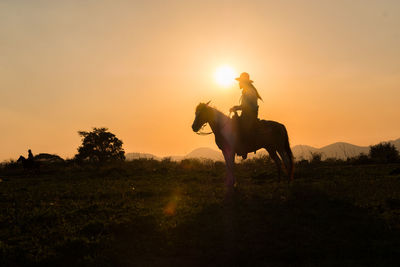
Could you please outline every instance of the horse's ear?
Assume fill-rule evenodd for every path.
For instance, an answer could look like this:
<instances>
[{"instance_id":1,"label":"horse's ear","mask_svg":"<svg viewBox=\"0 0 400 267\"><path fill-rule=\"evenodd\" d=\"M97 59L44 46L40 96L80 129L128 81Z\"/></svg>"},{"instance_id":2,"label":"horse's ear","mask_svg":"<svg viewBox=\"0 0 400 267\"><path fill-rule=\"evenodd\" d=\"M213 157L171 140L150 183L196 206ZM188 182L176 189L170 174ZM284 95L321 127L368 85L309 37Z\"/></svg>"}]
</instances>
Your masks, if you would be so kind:
<instances>
[{"instance_id":1,"label":"horse's ear","mask_svg":"<svg viewBox=\"0 0 400 267\"><path fill-rule=\"evenodd\" d=\"M207 102L206 105L209 105L211 101L211 100Z\"/></svg>"}]
</instances>

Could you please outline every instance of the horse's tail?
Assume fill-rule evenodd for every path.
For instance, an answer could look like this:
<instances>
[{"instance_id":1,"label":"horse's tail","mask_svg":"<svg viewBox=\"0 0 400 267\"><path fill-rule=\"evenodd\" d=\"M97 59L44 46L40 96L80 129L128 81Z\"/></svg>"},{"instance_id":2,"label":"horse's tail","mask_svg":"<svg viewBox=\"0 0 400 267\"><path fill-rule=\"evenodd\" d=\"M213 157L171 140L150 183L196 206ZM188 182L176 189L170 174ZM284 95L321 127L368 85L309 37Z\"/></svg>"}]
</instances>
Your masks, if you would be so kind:
<instances>
[{"instance_id":1,"label":"horse's tail","mask_svg":"<svg viewBox=\"0 0 400 267\"><path fill-rule=\"evenodd\" d=\"M284 143L284 149L287 154L289 158L289 162L290 166L286 166L288 167L288 173L291 180L293 180L294 172L294 159L292 151L290 145L289 141L289 137L285 126L283 125Z\"/></svg>"}]
</instances>

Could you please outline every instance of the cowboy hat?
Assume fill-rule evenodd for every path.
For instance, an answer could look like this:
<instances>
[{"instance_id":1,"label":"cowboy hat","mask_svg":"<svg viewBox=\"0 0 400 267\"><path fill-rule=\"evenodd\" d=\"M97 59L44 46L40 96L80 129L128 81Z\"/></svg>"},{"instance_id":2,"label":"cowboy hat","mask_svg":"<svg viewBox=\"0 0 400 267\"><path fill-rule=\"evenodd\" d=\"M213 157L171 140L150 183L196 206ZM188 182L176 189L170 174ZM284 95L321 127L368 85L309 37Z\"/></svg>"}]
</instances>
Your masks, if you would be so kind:
<instances>
[{"instance_id":1,"label":"cowboy hat","mask_svg":"<svg viewBox=\"0 0 400 267\"><path fill-rule=\"evenodd\" d=\"M240 82L246 82L253 83L253 81L249 79L249 74L246 72L244 72L240 74L240 77L234 79Z\"/></svg>"}]
</instances>

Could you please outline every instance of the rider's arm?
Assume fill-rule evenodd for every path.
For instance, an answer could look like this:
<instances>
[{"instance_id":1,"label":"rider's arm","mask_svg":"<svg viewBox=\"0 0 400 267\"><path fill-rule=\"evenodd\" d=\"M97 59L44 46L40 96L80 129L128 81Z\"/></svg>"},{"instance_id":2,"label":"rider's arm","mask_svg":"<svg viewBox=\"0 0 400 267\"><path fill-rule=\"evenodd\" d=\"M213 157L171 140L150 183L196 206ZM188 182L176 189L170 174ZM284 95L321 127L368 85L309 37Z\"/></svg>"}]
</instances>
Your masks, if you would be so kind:
<instances>
[{"instance_id":1,"label":"rider's arm","mask_svg":"<svg viewBox=\"0 0 400 267\"><path fill-rule=\"evenodd\" d=\"M242 110L242 106L240 105L236 105L238 106L233 106L230 110L230 112L235 112L239 110Z\"/></svg>"}]
</instances>

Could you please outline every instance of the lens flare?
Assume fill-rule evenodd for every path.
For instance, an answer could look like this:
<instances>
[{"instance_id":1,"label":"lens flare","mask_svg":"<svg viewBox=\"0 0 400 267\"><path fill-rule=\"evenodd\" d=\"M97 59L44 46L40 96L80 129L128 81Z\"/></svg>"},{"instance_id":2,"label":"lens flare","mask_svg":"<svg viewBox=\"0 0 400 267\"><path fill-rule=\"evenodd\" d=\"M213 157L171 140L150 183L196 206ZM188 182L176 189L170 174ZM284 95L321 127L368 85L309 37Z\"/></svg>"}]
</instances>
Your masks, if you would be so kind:
<instances>
[{"instance_id":1,"label":"lens flare","mask_svg":"<svg viewBox=\"0 0 400 267\"><path fill-rule=\"evenodd\" d=\"M164 214L168 216L172 216L176 214L177 210L177 205L181 198L181 192L180 188L176 188L170 197L170 198L167 204L164 209Z\"/></svg>"}]
</instances>

